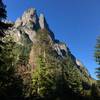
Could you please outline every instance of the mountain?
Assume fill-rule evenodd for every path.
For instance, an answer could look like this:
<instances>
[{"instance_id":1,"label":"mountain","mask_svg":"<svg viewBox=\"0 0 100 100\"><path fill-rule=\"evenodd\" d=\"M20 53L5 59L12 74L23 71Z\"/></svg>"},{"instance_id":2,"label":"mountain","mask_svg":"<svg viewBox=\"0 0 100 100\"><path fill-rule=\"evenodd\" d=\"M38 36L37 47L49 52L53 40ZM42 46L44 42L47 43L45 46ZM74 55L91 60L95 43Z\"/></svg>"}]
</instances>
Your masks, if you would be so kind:
<instances>
[{"instance_id":1,"label":"mountain","mask_svg":"<svg viewBox=\"0 0 100 100\"><path fill-rule=\"evenodd\" d=\"M92 86L95 82L95 81L91 76L85 66L72 54L70 50L66 44L56 39L54 34L51 29L50 29L45 17L42 13L38 16L35 8L31 8L26 11L25 11L23 15L14 22L2 22L6 25L4 26L8 25L5 30L2 27L3 33L3 37L0 38L0 40L4 43L6 41L10 43L10 39L12 40L14 44L11 49L13 57L12 65L14 65L15 69L16 75L21 77L23 86L22 92L23 90L23 95L27 98L34 95L36 98L37 94L39 98L49 98L47 100L52 97L59 98L59 100L67 100L63 98L69 95L78 94L80 94L77 96L86 96L90 94L90 91ZM75 98L71 96L72 100ZM54 94L58 94L55 97ZM13 95L9 95L10 98ZM16 94L15 92L14 97ZM12 93L14 93L13 90ZM9 56L10 58L10 53Z\"/></svg>"}]
</instances>

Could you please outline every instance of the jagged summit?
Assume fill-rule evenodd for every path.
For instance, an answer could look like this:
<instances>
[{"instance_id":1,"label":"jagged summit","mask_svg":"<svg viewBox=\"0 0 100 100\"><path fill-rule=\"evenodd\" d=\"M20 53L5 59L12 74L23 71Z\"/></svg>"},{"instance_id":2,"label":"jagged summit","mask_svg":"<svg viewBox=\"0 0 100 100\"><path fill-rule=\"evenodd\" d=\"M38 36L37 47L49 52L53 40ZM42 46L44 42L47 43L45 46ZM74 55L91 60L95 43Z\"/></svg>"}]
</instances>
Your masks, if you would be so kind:
<instances>
[{"instance_id":1,"label":"jagged summit","mask_svg":"<svg viewBox=\"0 0 100 100\"><path fill-rule=\"evenodd\" d=\"M36 9L35 8L31 8L27 10L23 13L22 17L18 18L15 23L15 27L26 26L28 26L30 28L34 28L34 25L36 25L38 21L38 17L36 11Z\"/></svg>"},{"instance_id":2,"label":"jagged summit","mask_svg":"<svg viewBox=\"0 0 100 100\"><path fill-rule=\"evenodd\" d=\"M29 28L35 29L36 27L40 27L42 29L48 29L48 25L45 18L44 14L41 13L39 17L38 16L35 8L30 8L24 12L22 16L23 17L18 18L15 23L14 27L17 27L15 28L22 26L27 26Z\"/></svg>"},{"instance_id":3,"label":"jagged summit","mask_svg":"<svg viewBox=\"0 0 100 100\"><path fill-rule=\"evenodd\" d=\"M17 42L19 42L21 37L19 36L21 36L20 31L28 35L30 39L33 43L36 42L35 35L36 37L36 31L40 29L45 29L51 34L49 34L53 41L54 39L55 41L54 33L50 30L45 18L44 14L40 14L39 18L38 16L35 8L29 8L29 9L25 11L21 17L16 20L12 28L11 26L9 29L10 30L6 32L7 34L10 33L14 35L16 43Z\"/></svg>"}]
</instances>

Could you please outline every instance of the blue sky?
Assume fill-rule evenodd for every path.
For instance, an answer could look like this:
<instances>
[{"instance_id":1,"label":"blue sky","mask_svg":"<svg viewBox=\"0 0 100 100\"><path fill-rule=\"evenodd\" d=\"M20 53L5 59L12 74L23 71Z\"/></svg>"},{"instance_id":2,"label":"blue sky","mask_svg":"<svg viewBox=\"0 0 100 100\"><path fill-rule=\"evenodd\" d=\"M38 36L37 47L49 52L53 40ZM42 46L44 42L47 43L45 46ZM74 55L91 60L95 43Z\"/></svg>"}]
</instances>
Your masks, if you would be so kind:
<instances>
[{"instance_id":1,"label":"blue sky","mask_svg":"<svg viewBox=\"0 0 100 100\"><path fill-rule=\"evenodd\" d=\"M21 16L25 10L31 7L35 7L37 9L37 13L44 13L48 23L50 27L55 34L56 38L62 41L66 42L66 43L69 47L71 51L76 57L82 61L82 62L86 67L89 71L92 76L92 77L96 78L95 73L95 69L98 65L95 63L94 58L94 48L96 43L96 39L99 34L100 36L100 0L4 0L4 1L7 6L8 15L8 19L14 21L16 20L16 18Z\"/></svg>"}]
</instances>

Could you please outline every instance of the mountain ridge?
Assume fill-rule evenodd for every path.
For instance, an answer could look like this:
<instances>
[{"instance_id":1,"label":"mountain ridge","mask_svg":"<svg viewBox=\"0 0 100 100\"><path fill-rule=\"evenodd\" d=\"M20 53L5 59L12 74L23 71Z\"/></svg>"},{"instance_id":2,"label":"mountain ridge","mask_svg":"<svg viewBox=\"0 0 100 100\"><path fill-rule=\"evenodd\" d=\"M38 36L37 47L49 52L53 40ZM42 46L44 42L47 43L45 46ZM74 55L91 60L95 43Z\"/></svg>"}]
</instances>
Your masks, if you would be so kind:
<instances>
[{"instance_id":1,"label":"mountain ridge","mask_svg":"<svg viewBox=\"0 0 100 100\"><path fill-rule=\"evenodd\" d=\"M27 27L32 31L27 32L29 30L25 30L25 34L26 33L28 34L31 41L34 42L33 39L34 41L33 37L34 38L36 34L35 27L38 27L42 29L46 29L51 32L51 30L50 30L45 18L45 16L41 13L39 17L37 16L36 9L34 8L30 8L26 11L25 11L23 15L21 16L23 17L18 18L15 22L14 27L16 28L20 27L21 24L21 27L29 23L31 25L26 25L30 27ZM68 53L73 56L71 57L76 60L77 61L75 61L77 65L82 67L83 66L81 62L77 59L76 58L74 55L72 55L68 47L67 48L65 43L61 43L58 39L58 41L55 39L54 33L52 31L53 36L52 40L55 41L55 43L54 47L58 53L58 55L62 56L63 58L63 55L60 50L62 50L60 49L64 50L65 53ZM18 35L18 37L20 37L19 33L17 33ZM32 21L33 24L31 24ZM56 43L56 40L57 42L59 43Z\"/></svg>"},{"instance_id":2,"label":"mountain ridge","mask_svg":"<svg viewBox=\"0 0 100 100\"><path fill-rule=\"evenodd\" d=\"M12 26L8 27L8 29L4 30L5 37L1 38L3 42L3 38L9 37L9 36L13 38L13 40L16 45L14 45L15 55L14 55L16 59L15 64L17 66L16 69L17 73L21 76L23 80L23 84L25 85L25 94L23 94L27 97L30 95L31 87L29 84L36 84L32 81L35 80L36 82L35 78L39 77L42 83L42 78L41 80L40 76L43 76L43 73L47 75L51 75L50 74L53 76L47 76L51 79L55 79L53 85L52 82L50 83L52 86L50 89L54 90L53 87L56 87L54 83L58 82L62 87L62 84L67 84L69 89L72 88L75 93L79 92L82 96L83 95L85 94L81 91L83 90L87 91L93 86L91 85L95 83L95 81L91 76L87 69L84 66L71 52L68 46L64 43L56 39L54 34L51 29L50 29L48 24L44 15L42 14L40 14L39 18L38 16L35 8L30 8L24 12L22 16L15 21ZM36 93L42 97L42 96L48 95L46 94L50 92L47 91L47 93L41 92L42 90L42 88L40 88L40 91ZM66 83L60 83L64 78L65 82ZM38 77L37 72L40 73ZM33 92L31 93L35 93L36 92ZM7 23L8 22L4 23L7 24ZM41 69L42 73L40 71ZM35 85L32 86L35 87ZM61 79L59 78L62 77ZM45 65L45 69L44 67Z\"/></svg>"},{"instance_id":3,"label":"mountain ridge","mask_svg":"<svg viewBox=\"0 0 100 100\"><path fill-rule=\"evenodd\" d=\"M58 54L58 55L62 57L62 58L67 55L70 55L73 60L77 66L77 69L78 67L81 72L83 66L83 70L87 73L89 74L88 77L91 75L88 73L87 69L85 69L82 63L72 54L71 53L71 52L68 47L67 47L65 43L60 42L60 41L55 39L54 33L50 30L45 18L43 14L39 14L41 15L38 17L36 11L36 9L34 8L30 8L26 11L25 11L23 15L21 16L23 17L18 18L15 22L14 26L9 28L7 31L6 33L5 31L6 34L11 33L13 36L14 38L15 36L14 41L19 42L21 37L20 32L21 31L27 34L32 42L34 44L36 41L35 37L37 33L36 34L37 29L41 29L41 30L45 29L49 31L50 35L51 41L55 42L54 43L53 47Z\"/></svg>"}]
</instances>

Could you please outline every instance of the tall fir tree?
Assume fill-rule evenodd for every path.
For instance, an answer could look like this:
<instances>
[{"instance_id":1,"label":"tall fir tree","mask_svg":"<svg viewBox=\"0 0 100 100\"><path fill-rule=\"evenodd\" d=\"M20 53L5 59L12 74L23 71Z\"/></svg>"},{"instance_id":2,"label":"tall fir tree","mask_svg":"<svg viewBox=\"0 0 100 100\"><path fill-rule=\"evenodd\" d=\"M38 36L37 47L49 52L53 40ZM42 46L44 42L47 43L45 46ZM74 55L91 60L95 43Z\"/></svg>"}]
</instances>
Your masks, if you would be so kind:
<instances>
[{"instance_id":1,"label":"tall fir tree","mask_svg":"<svg viewBox=\"0 0 100 100\"><path fill-rule=\"evenodd\" d=\"M97 38L97 41L95 49L95 59L96 61L99 66L97 69L96 67L96 71L98 79L100 80L100 36Z\"/></svg>"},{"instance_id":2,"label":"tall fir tree","mask_svg":"<svg viewBox=\"0 0 100 100\"><path fill-rule=\"evenodd\" d=\"M2 19L6 19L7 15L6 16L7 10L6 12L6 7L2 1L3 0L0 0L0 22Z\"/></svg>"}]
</instances>

